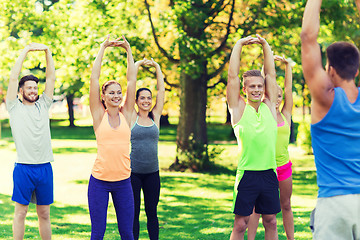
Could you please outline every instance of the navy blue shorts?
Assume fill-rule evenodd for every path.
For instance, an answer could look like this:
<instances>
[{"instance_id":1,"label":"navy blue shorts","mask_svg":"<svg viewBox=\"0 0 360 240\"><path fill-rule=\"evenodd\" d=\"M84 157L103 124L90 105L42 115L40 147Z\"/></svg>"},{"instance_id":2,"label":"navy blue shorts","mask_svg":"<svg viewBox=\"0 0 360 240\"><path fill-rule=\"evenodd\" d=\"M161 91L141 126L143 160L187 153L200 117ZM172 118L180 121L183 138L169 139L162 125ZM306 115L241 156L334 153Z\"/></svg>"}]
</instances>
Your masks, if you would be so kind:
<instances>
[{"instance_id":1,"label":"navy blue shorts","mask_svg":"<svg viewBox=\"0 0 360 240\"><path fill-rule=\"evenodd\" d=\"M53 174L52 167L50 163L38 164L25 164L15 163L13 174L13 180L14 184L13 191L12 200L16 202L24 205L28 205L31 199L33 193L35 193L36 201L36 205L49 205L53 203L54 196L53 191Z\"/></svg>"},{"instance_id":2,"label":"navy blue shorts","mask_svg":"<svg viewBox=\"0 0 360 240\"><path fill-rule=\"evenodd\" d=\"M241 216L248 216L252 214L255 205L255 212L261 214L275 214L281 212L279 196L279 191L278 189L279 185L277 177L275 173L272 169L263 171L245 171L243 176L239 183L238 187L238 191L235 204L234 213Z\"/></svg>"}]
</instances>

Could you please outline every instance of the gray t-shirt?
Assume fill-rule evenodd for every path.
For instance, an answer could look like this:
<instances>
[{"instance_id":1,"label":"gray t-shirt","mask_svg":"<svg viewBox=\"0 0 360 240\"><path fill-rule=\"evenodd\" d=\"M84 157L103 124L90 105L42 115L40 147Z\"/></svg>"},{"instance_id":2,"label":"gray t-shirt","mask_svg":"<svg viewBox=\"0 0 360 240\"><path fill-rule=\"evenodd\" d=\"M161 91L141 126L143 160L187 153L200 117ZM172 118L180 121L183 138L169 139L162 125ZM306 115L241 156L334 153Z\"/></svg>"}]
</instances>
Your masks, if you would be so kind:
<instances>
[{"instance_id":1,"label":"gray t-shirt","mask_svg":"<svg viewBox=\"0 0 360 240\"><path fill-rule=\"evenodd\" d=\"M39 99L35 103L35 105L25 105L18 99L6 102L6 107L10 116L10 125L17 152L17 157L16 162L26 164L40 164L54 161L51 143L49 115L49 109L53 101L46 94L42 94Z\"/></svg>"}]
</instances>

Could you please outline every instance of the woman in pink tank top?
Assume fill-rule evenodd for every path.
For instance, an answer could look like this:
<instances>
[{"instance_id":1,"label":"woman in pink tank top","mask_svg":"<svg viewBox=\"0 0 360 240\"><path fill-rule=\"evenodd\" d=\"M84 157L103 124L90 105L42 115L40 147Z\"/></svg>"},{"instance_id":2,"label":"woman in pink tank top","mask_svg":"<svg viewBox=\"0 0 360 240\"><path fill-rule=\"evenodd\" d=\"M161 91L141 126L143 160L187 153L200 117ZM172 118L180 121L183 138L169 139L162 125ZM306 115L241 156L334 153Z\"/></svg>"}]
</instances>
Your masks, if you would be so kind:
<instances>
[{"instance_id":1,"label":"woman in pink tank top","mask_svg":"<svg viewBox=\"0 0 360 240\"><path fill-rule=\"evenodd\" d=\"M100 49L93 66L90 82L90 109L93 120L93 126L97 140L98 152L89 182L88 191L88 202L91 221L91 239L103 239L105 234L107 210L108 206L109 194L111 193L113 202L116 212L119 232L122 239L133 240L133 236L134 202L130 179L130 159L129 155L131 115L134 109L137 71L137 65L142 65L146 60L144 60L134 63L130 45L127 41L124 36L113 41L109 41L109 34L106 40L101 44ZM112 80L104 83L102 87L102 92L101 97L99 91L99 82L102 58L107 47L121 47L125 49L127 53L127 97L122 107L121 105L123 98L122 89L119 83Z\"/></svg>"}]
</instances>

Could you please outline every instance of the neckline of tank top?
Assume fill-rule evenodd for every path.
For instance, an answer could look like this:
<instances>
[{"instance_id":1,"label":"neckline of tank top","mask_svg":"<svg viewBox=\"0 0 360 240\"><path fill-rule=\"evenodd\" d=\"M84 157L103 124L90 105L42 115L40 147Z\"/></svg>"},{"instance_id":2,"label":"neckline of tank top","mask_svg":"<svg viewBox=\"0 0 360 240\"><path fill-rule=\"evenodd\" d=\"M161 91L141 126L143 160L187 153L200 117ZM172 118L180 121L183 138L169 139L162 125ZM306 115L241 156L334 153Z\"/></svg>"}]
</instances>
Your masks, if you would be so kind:
<instances>
[{"instance_id":1,"label":"neckline of tank top","mask_svg":"<svg viewBox=\"0 0 360 240\"><path fill-rule=\"evenodd\" d=\"M141 127L151 127L155 125L156 127L156 125L153 121L151 125L147 126L142 125L137 122L135 122L134 126L135 124Z\"/></svg>"},{"instance_id":2,"label":"neckline of tank top","mask_svg":"<svg viewBox=\"0 0 360 240\"><path fill-rule=\"evenodd\" d=\"M145 126L138 123L139 116L138 114L136 120L132 128L136 125L135 124L136 124L141 127L152 127L154 124L157 128L157 126L154 121L154 120L149 117L152 122L152 124L148 126Z\"/></svg>"},{"instance_id":3,"label":"neckline of tank top","mask_svg":"<svg viewBox=\"0 0 360 240\"><path fill-rule=\"evenodd\" d=\"M121 118L120 112L118 113L119 117L119 125L116 127L112 127L109 121L109 116L108 112L106 112L108 120L107 123L108 121L109 127L113 130L118 130L120 127L122 123Z\"/></svg>"}]
</instances>

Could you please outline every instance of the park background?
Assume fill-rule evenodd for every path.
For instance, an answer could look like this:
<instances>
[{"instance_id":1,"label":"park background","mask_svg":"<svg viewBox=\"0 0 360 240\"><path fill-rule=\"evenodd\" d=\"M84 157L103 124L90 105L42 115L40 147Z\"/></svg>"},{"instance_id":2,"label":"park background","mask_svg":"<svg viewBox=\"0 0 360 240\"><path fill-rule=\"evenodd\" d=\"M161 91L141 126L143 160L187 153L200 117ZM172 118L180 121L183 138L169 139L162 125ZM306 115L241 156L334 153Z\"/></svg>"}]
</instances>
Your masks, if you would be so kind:
<instances>
[{"instance_id":1,"label":"park background","mask_svg":"<svg viewBox=\"0 0 360 240\"><path fill-rule=\"evenodd\" d=\"M306 1L272 0L226 0L216 1L194 0L190 1L176 0L27 0L1 0L0 5L0 101L1 136L0 153L1 157L0 178L0 239L9 239L12 235L11 229L14 205L11 201L12 183L12 170L16 153L4 104L10 72L22 48L33 41L48 45L52 51L56 69L56 84L54 102L50 115L54 158L55 202L51 208L53 239L90 239L90 221L87 206L87 184L96 154L96 143L88 108L89 79L92 65L100 45L108 34L114 39L124 34L131 45L135 60L151 57L160 64L165 76L166 86L166 101L159 145L160 174L162 186L159 207L160 239L228 239L232 228L234 215L230 211L235 173L239 153L230 124L225 98L228 62L232 47L239 38L258 33L267 39L275 54L290 57L296 64L293 68L293 89L294 103L292 135L289 150L294 165L292 208L293 206L296 239L311 239L308 216L315 205L317 192L315 167L311 150L309 106L311 99L302 74L300 55L300 44L301 21ZM343 0L323 1L319 42L325 60L325 48L334 41L345 40L358 44L360 39L359 15L353 1ZM100 83L113 79L118 80L126 91L126 53L121 49L107 49L103 61ZM31 73L41 78L40 93L44 87L45 73L45 58L43 53L29 53L22 70L22 75ZM260 69L262 65L262 54L260 46L245 47L241 62L241 73L249 69ZM148 87L156 93L155 69L144 68L139 70L137 87ZM35 209L31 204L26 223L25 239L39 239ZM110 202L105 239L119 239L113 207ZM145 213L141 212L141 239L147 239ZM277 64L278 83L282 86L284 78L284 66ZM282 223L282 216L278 214L279 239L286 239ZM257 238L264 239L264 229L260 225Z\"/></svg>"}]
</instances>

